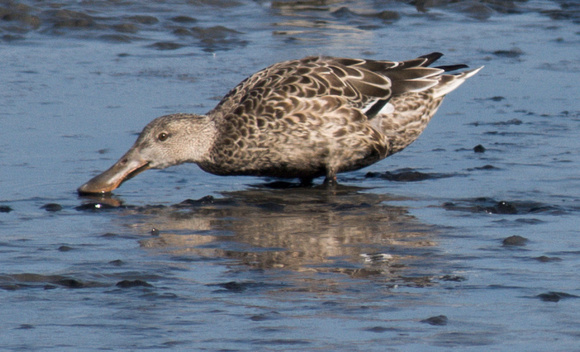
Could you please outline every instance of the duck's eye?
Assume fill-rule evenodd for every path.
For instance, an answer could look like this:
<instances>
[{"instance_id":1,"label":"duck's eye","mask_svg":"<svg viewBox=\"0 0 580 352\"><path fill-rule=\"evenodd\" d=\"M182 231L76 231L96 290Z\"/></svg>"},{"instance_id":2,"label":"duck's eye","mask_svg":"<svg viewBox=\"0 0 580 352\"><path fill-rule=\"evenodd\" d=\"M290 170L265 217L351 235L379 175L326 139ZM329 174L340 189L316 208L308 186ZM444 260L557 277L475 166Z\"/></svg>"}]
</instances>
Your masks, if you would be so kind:
<instances>
[{"instance_id":1,"label":"duck's eye","mask_svg":"<svg viewBox=\"0 0 580 352\"><path fill-rule=\"evenodd\" d=\"M158 136L158 140L162 142L167 140L169 136L169 134L165 132L161 132Z\"/></svg>"}]
</instances>

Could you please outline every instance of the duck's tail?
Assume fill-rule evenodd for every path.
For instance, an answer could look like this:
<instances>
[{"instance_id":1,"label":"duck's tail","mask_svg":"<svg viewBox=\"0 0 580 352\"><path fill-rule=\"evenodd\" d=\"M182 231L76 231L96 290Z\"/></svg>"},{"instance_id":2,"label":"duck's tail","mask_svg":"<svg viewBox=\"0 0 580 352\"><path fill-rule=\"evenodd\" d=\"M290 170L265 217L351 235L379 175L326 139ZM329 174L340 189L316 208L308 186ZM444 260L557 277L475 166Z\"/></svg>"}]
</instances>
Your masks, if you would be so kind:
<instances>
[{"instance_id":1,"label":"duck's tail","mask_svg":"<svg viewBox=\"0 0 580 352\"><path fill-rule=\"evenodd\" d=\"M482 69L481 67L456 73L451 72L467 68L467 65L451 65L447 66L432 67L441 70L428 78L435 82L429 88L417 90L409 90L401 94L394 95L380 112L373 122L382 133L389 138L389 154L395 153L403 149L414 141L423 131L439 107L444 97ZM433 53L421 57L424 61L420 66L424 67L431 64L441 57L441 53Z\"/></svg>"},{"instance_id":2,"label":"duck's tail","mask_svg":"<svg viewBox=\"0 0 580 352\"><path fill-rule=\"evenodd\" d=\"M433 87L433 97L438 98L443 97L460 86L462 84L468 79L480 71L484 66L481 67L453 74L444 73L439 76L439 83ZM468 67L465 65L457 65L453 66L447 66L437 67L443 69L447 72Z\"/></svg>"}]
</instances>

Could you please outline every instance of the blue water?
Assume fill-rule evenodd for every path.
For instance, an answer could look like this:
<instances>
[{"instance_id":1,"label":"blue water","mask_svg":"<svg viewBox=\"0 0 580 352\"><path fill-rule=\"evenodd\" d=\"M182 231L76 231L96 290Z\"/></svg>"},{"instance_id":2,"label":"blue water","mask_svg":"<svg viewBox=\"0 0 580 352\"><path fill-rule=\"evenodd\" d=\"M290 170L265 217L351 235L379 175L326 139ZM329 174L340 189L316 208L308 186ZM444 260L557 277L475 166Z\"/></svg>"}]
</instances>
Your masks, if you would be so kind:
<instances>
[{"instance_id":1,"label":"blue water","mask_svg":"<svg viewBox=\"0 0 580 352\"><path fill-rule=\"evenodd\" d=\"M23 1L12 5L0 5L0 81L0 339L6 351L260 350L375 351L473 350L576 351L580 338L579 235L580 184L578 175L580 114L578 79L580 70L578 5L555 1L437 2L437 6L418 9L403 2L261 2L82 2L54 4ZM340 175L338 190L264 187L264 180L250 177L220 177L207 174L194 165L184 165L161 171L148 171L123 184L110 200L77 197L76 188L117 160L132 144L141 128L156 116L177 112L206 113L232 87L250 74L274 62L315 54L397 60L407 59L434 51L443 51L442 64L465 63L486 68L449 96L423 135L406 150L364 170ZM366 173L397 173L406 168L432 176L421 182L398 182L370 176ZM527 239L521 246L502 243L512 235ZM62 207L57 211L45 210L50 203ZM483 145L485 153L474 153L475 145Z\"/></svg>"}]
</instances>

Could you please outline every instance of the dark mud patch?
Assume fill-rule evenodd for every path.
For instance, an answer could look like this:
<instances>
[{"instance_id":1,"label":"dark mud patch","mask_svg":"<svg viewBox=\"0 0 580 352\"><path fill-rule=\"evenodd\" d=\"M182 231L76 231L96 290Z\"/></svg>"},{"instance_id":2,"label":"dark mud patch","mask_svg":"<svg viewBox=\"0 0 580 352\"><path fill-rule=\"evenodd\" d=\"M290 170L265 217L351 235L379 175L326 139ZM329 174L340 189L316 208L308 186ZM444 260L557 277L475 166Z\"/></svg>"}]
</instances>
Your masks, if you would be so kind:
<instances>
[{"instance_id":1,"label":"dark mud patch","mask_svg":"<svg viewBox=\"0 0 580 352\"><path fill-rule=\"evenodd\" d=\"M143 278L127 279L120 279L115 277L119 276L123 276L123 274L104 275L100 273L95 274L98 279L84 278L75 277L71 275L50 275L31 273L17 274L0 274L0 289L9 290L34 289L40 289L49 290L61 288L76 289L105 288L114 286L120 288L143 287L148 288L153 286ZM144 276L149 279L162 279L162 276L152 274ZM122 265L122 261L118 260L108 263L114 266L118 266ZM113 282L104 281L102 277L109 277L117 282Z\"/></svg>"},{"instance_id":2,"label":"dark mud patch","mask_svg":"<svg viewBox=\"0 0 580 352\"><path fill-rule=\"evenodd\" d=\"M507 237L503 240L502 241L502 245L508 247L521 247L526 245L529 241L527 238L521 236L515 235Z\"/></svg>"},{"instance_id":3,"label":"dark mud patch","mask_svg":"<svg viewBox=\"0 0 580 352\"><path fill-rule=\"evenodd\" d=\"M137 279L135 280L124 280L117 282L115 286L120 287L118 288L123 288L144 287L154 287L146 281Z\"/></svg>"},{"instance_id":4,"label":"dark mud patch","mask_svg":"<svg viewBox=\"0 0 580 352\"><path fill-rule=\"evenodd\" d=\"M559 206L552 205L531 201L506 201L504 200L498 201L492 198L483 197L479 198L476 198L446 202L442 206L445 210L473 213L502 214L500 215L535 214L540 214L561 215L567 212L566 209Z\"/></svg>"},{"instance_id":5,"label":"dark mud patch","mask_svg":"<svg viewBox=\"0 0 580 352\"><path fill-rule=\"evenodd\" d=\"M286 286L285 285L268 283L262 282L250 282L232 281L227 282L214 284L210 284L207 286L214 287L218 287L222 288L214 291L214 293L221 293L225 292L232 293L242 293L249 290L259 290L272 289L274 288L279 289Z\"/></svg>"},{"instance_id":6,"label":"dark mud patch","mask_svg":"<svg viewBox=\"0 0 580 352\"><path fill-rule=\"evenodd\" d=\"M497 170L501 170L501 169L497 167L490 164L486 164L486 165L479 167L469 168L465 170L470 171L479 171L484 170L482 171Z\"/></svg>"},{"instance_id":7,"label":"dark mud patch","mask_svg":"<svg viewBox=\"0 0 580 352\"><path fill-rule=\"evenodd\" d=\"M397 330L389 327L379 326L372 326L374 327L364 328L363 331L375 333L383 333L392 331L396 331Z\"/></svg>"},{"instance_id":8,"label":"dark mud patch","mask_svg":"<svg viewBox=\"0 0 580 352\"><path fill-rule=\"evenodd\" d=\"M534 297L546 302L558 302L561 300L565 299L580 298L579 296L563 292L550 291L550 292L543 293L536 296Z\"/></svg>"},{"instance_id":9,"label":"dark mud patch","mask_svg":"<svg viewBox=\"0 0 580 352\"><path fill-rule=\"evenodd\" d=\"M192 40L206 52L213 52L223 50L228 50L243 47L249 44L249 41L242 39L243 33L239 31L220 25L217 26L207 27L196 26L191 28L179 27L173 29L173 34L181 40L180 46L185 46L192 42Z\"/></svg>"},{"instance_id":10,"label":"dark mud patch","mask_svg":"<svg viewBox=\"0 0 580 352\"><path fill-rule=\"evenodd\" d=\"M4 205L0 205L0 213L8 213L12 211L14 210L9 206Z\"/></svg>"},{"instance_id":11,"label":"dark mud patch","mask_svg":"<svg viewBox=\"0 0 580 352\"><path fill-rule=\"evenodd\" d=\"M515 118L513 118L505 121L485 122L474 122L469 124L469 125L476 126L514 126L520 125L524 123L521 119Z\"/></svg>"},{"instance_id":12,"label":"dark mud patch","mask_svg":"<svg viewBox=\"0 0 580 352\"><path fill-rule=\"evenodd\" d=\"M62 210L63 209L62 205L55 203L48 203L40 207L43 209L47 211L48 212L57 212Z\"/></svg>"},{"instance_id":13,"label":"dark mud patch","mask_svg":"<svg viewBox=\"0 0 580 352\"><path fill-rule=\"evenodd\" d=\"M105 287L109 285L101 282L90 280L83 280L72 277L57 275L46 275L30 273L24 273L22 274L0 274L0 288L7 290L16 290L30 288L52 289L59 288L79 289L84 288Z\"/></svg>"},{"instance_id":14,"label":"dark mud patch","mask_svg":"<svg viewBox=\"0 0 580 352\"><path fill-rule=\"evenodd\" d=\"M562 259L558 257L553 257L542 255L544 256L541 256L533 258L535 260L541 263L559 262L563 260Z\"/></svg>"},{"instance_id":15,"label":"dark mud patch","mask_svg":"<svg viewBox=\"0 0 580 352\"><path fill-rule=\"evenodd\" d=\"M455 282L462 282L467 280L468 279L464 276L454 275L444 275L438 278L440 281Z\"/></svg>"},{"instance_id":16,"label":"dark mud patch","mask_svg":"<svg viewBox=\"0 0 580 352\"><path fill-rule=\"evenodd\" d=\"M376 12L360 13L356 11L352 10L345 6L343 6L336 10L330 12L331 16L337 19L351 21L361 23L357 28L366 29L373 29L376 25L378 28L378 23L373 25L368 23L369 20L378 19L382 21L383 23L390 24L400 19L401 18L401 14L395 11L383 10L385 11Z\"/></svg>"},{"instance_id":17,"label":"dark mud patch","mask_svg":"<svg viewBox=\"0 0 580 352\"><path fill-rule=\"evenodd\" d=\"M525 53L519 48L515 47L510 49L504 50L497 50L492 52L492 54L498 57L506 58L519 59Z\"/></svg>"},{"instance_id":18,"label":"dark mud patch","mask_svg":"<svg viewBox=\"0 0 580 352\"><path fill-rule=\"evenodd\" d=\"M477 145L473 148L473 151L476 153L485 153L486 149L483 145L479 144Z\"/></svg>"},{"instance_id":19,"label":"dark mud patch","mask_svg":"<svg viewBox=\"0 0 580 352\"><path fill-rule=\"evenodd\" d=\"M443 315L438 315L440 316L435 316L427 318L428 319L421 320L422 323L424 323L435 326L443 326L447 325L448 321L448 320L447 316Z\"/></svg>"},{"instance_id":20,"label":"dark mud patch","mask_svg":"<svg viewBox=\"0 0 580 352\"><path fill-rule=\"evenodd\" d=\"M216 12L220 13L223 22L231 23L236 10L244 12L249 21L263 22L246 14L255 11L250 2L211 2L211 6L215 11L207 11L208 4L201 2L189 2L185 5L172 4L164 8L159 3L117 3L113 6L105 6L100 2L32 2L21 4L8 1L0 4L0 31L3 41L24 40L35 34L46 36L72 37L122 43L144 41L146 46L159 50L174 50L181 47L197 46L208 52L237 49L251 43L238 28L228 28L223 26L201 27L188 27L192 24L204 22ZM274 1L257 13L259 17L269 16L274 20L272 34L288 37L287 42L298 42L305 40L322 39L312 31L325 32L325 36L374 30L389 26L405 17L421 17L431 20L441 20L457 14L466 18L485 21L495 16L535 12L549 17L555 21L568 21L579 22L578 6L570 3L562 4L556 9L550 4L543 6L532 5L525 1L485 1L480 3L472 2L438 1L433 2L421 1L410 2L399 0L382 9L356 9L347 5L338 7L325 1ZM521 49L515 47L486 51L492 57L519 60L524 54ZM160 35L176 39L152 44ZM195 13L195 18L184 14L188 11Z\"/></svg>"},{"instance_id":21,"label":"dark mud patch","mask_svg":"<svg viewBox=\"0 0 580 352\"><path fill-rule=\"evenodd\" d=\"M185 45L174 42L162 41L164 42L156 42L148 46L151 48L153 48L157 50L175 50L184 47L184 46Z\"/></svg>"},{"instance_id":22,"label":"dark mud patch","mask_svg":"<svg viewBox=\"0 0 580 352\"><path fill-rule=\"evenodd\" d=\"M373 172L368 172L365 176L365 178L379 178L385 180L396 182L414 182L437 179L458 176L458 174L429 173L420 172L412 169L404 168L392 172L388 171L383 173Z\"/></svg>"}]
</instances>

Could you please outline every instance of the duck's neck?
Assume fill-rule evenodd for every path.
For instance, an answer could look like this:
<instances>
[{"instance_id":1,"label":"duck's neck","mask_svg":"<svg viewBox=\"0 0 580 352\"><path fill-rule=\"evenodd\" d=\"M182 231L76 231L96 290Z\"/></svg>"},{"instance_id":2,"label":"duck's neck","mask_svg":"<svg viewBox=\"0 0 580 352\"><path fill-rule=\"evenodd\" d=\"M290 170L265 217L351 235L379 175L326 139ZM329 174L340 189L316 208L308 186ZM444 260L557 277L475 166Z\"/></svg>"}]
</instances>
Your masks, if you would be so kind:
<instances>
[{"instance_id":1,"label":"duck's neck","mask_svg":"<svg viewBox=\"0 0 580 352\"><path fill-rule=\"evenodd\" d=\"M200 117L204 120L201 124L199 120L194 121L189 125L184 126L185 131L184 132L191 137L187 139L180 151L181 155L181 163L203 163L211 160L211 152L214 146L217 136L217 130L215 121L208 116L202 115Z\"/></svg>"}]
</instances>

